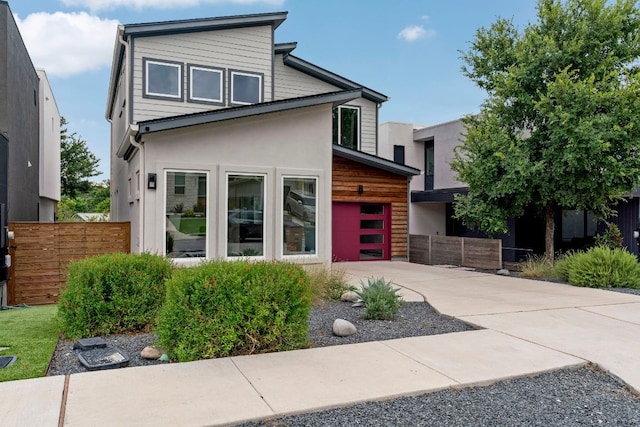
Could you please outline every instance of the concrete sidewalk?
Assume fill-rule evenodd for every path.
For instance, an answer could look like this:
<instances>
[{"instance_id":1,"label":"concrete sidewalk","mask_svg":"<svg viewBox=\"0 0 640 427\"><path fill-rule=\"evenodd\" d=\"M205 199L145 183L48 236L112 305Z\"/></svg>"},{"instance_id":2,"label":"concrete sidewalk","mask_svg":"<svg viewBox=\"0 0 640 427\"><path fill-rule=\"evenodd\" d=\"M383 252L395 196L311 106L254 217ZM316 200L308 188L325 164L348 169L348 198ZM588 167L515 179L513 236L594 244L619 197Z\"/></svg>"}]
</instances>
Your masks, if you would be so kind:
<instances>
[{"instance_id":1,"label":"concrete sidewalk","mask_svg":"<svg viewBox=\"0 0 640 427\"><path fill-rule=\"evenodd\" d=\"M65 426L149 425L186 426L220 425L292 413L298 413L409 394L480 384L593 362L609 370L640 391L640 364L634 358L640 351L640 297L622 294L460 270L395 262L344 263L351 282L356 283L373 275L394 281L408 300L426 300L441 312L487 328L483 330L259 355L77 374L67 376L0 383L0 418L2 425L57 426L62 419Z\"/></svg>"}]
</instances>

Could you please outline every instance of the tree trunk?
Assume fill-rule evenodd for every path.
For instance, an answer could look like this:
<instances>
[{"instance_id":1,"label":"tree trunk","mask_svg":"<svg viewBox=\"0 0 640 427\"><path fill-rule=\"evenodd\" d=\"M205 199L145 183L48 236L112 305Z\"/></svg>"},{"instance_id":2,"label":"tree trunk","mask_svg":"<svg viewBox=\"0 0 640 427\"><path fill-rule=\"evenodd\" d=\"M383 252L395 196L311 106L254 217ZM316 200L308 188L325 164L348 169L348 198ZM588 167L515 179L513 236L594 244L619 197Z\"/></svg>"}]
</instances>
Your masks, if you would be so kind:
<instances>
[{"instance_id":1,"label":"tree trunk","mask_svg":"<svg viewBox=\"0 0 640 427\"><path fill-rule=\"evenodd\" d=\"M545 221L546 225L545 232L545 258L550 261L553 261L554 257L554 243L555 225L554 210L552 206L548 205L545 209Z\"/></svg>"}]
</instances>

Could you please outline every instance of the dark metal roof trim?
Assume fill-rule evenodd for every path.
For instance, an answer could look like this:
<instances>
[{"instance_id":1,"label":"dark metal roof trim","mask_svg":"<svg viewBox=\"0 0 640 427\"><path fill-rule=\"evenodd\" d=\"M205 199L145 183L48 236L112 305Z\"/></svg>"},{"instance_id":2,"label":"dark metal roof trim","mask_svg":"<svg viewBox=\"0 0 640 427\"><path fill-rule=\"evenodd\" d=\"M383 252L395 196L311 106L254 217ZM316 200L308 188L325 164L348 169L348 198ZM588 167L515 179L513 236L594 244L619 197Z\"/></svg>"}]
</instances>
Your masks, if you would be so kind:
<instances>
[{"instance_id":1,"label":"dark metal roof trim","mask_svg":"<svg viewBox=\"0 0 640 427\"><path fill-rule=\"evenodd\" d=\"M358 84L339 75L294 56L289 54L284 57L284 64L314 77L343 89L351 89L360 88L362 89L363 97L372 101L380 103L384 102L388 100L387 96Z\"/></svg>"},{"instance_id":2,"label":"dark metal roof trim","mask_svg":"<svg viewBox=\"0 0 640 427\"><path fill-rule=\"evenodd\" d=\"M124 36L150 36L191 32L238 28L244 27L266 25L273 25L274 29L276 28L286 19L288 12L277 12L271 13L240 15L192 19L148 23L128 24L124 25Z\"/></svg>"},{"instance_id":3,"label":"dark metal roof trim","mask_svg":"<svg viewBox=\"0 0 640 427\"><path fill-rule=\"evenodd\" d=\"M216 122L289 110L325 104L330 103L336 106L361 97L361 89L354 90L335 92L263 103L204 112L138 122L139 128L138 135Z\"/></svg>"},{"instance_id":4,"label":"dark metal roof trim","mask_svg":"<svg viewBox=\"0 0 640 427\"><path fill-rule=\"evenodd\" d=\"M289 42L287 43L278 43L274 44L274 53L277 54L288 54L292 51L297 47L297 42Z\"/></svg>"},{"instance_id":5,"label":"dark metal roof trim","mask_svg":"<svg viewBox=\"0 0 640 427\"><path fill-rule=\"evenodd\" d=\"M370 166L396 174L406 176L414 176L420 174L420 170L415 168L391 161L383 158L359 151L350 149L339 145L333 144L333 154L337 156Z\"/></svg>"},{"instance_id":6,"label":"dark metal roof trim","mask_svg":"<svg viewBox=\"0 0 640 427\"><path fill-rule=\"evenodd\" d=\"M460 187L458 188L440 189L436 190L420 191L411 191L411 202L454 202L454 194L464 194L468 193L468 187Z\"/></svg>"}]
</instances>

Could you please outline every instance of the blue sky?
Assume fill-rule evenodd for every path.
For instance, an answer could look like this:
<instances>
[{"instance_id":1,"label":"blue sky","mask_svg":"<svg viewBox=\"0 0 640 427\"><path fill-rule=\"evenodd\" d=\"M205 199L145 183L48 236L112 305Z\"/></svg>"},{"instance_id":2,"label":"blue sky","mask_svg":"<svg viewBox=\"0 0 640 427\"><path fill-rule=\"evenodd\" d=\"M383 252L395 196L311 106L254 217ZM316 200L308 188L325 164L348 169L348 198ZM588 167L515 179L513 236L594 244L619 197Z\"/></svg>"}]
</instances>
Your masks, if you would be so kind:
<instances>
[{"instance_id":1,"label":"blue sky","mask_svg":"<svg viewBox=\"0 0 640 427\"><path fill-rule=\"evenodd\" d=\"M46 70L61 114L69 121L69 129L86 140L91 151L101 159L99 180L108 178L110 133L105 111L110 68L117 24L122 24L280 11L289 11L288 19L275 32L275 42L299 42L295 55L391 97L380 110L380 122L393 121L430 125L449 121L478 111L485 95L461 74L460 50L467 51L478 27L490 25L498 17L512 18L520 28L536 19L536 0L173 0L10 0L9 5L17 20L23 38L35 66Z\"/></svg>"}]
</instances>

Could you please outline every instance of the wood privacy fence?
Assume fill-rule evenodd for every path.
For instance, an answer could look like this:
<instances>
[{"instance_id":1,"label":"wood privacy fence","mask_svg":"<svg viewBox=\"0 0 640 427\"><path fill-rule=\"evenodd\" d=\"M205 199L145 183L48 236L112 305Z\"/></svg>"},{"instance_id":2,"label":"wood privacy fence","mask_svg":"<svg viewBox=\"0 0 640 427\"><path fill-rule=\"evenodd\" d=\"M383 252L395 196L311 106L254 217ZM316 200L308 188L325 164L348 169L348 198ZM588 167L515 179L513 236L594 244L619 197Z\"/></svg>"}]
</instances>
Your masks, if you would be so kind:
<instances>
[{"instance_id":1,"label":"wood privacy fence","mask_svg":"<svg viewBox=\"0 0 640 427\"><path fill-rule=\"evenodd\" d=\"M410 235L410 262L434 265L455 265L467 267L486 269L502 269L502 241L498 239L470 238L432 235Z\"/></svg>"},{"instance_id":2,"label":"wood privacy fence","mask_svg":"<svg viewBox=\"0 0 640 427\"><path fill-rule=\"evenodd\" d=\"M9 224L9 229L14 232L15 238L9 242L12 261L9 274L7 297L9 305L22 303L32 305L57 303L60 288L66 283L67 267L70 261L83 258L87 256L117 252L130 253L130 222L80 222L58 223L15 222Z\"/></svg>"}]
</instances>

